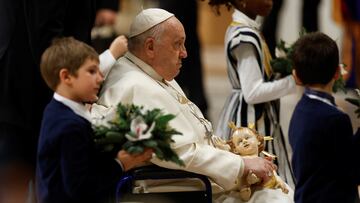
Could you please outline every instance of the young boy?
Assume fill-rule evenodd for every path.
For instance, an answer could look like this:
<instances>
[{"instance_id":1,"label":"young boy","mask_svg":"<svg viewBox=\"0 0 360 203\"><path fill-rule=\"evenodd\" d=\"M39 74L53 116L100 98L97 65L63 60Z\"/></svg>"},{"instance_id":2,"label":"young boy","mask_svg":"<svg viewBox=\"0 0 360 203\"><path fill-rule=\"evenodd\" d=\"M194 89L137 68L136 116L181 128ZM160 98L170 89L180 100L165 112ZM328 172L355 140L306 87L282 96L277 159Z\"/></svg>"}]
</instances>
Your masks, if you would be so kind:
<instances>
[{"instance_id":1,"label":"young boy","mask_svg":"<svg viewBox=\"0 0 360 203\"><path fill-rule=\"evenodd\" d=\"M48 86L55 91L53 98L47 106L44 112L39 141L37 167L37 172L38 199L40 203L103 202L110 196L115 194L116 184L123 172L128 170L141 163L150 159L152 154L152 150L147 150L143 153L138 155L131 155L121 150L114 159L103 156L95 151L92 139L92 130L90 120L90 114L84 104L95 102L103 77L99 70L99 57L93 48L70 37L55 40L51 46L44 53L41 60L41 73Z\"/></svg>"},{"instance_id":2,"label":"young boy","mask_svg":"<svg viewBox=\"0 0 360 203\"><path fill-rule=\"evenodd\" d=\"M305 91L302 97L298 103L291 118L289 129L289 139L293 152L292 165L296 180L295 194L294 198L296 203L318 202L331 203L331 202L342 203L354 202L358 197L355 175L356 169L355 163L356 161L353 151L353 134L351 122L349 116L340 110L336 106L334 98L331 94L334 82L338 77L340 73L339 66L339 52L335 41L323 33L315 32L317 33L310 33L300 38L295 44L292 58L294 67L293 74L298 84L305 86Z\"/></svg>"}]
</instances>

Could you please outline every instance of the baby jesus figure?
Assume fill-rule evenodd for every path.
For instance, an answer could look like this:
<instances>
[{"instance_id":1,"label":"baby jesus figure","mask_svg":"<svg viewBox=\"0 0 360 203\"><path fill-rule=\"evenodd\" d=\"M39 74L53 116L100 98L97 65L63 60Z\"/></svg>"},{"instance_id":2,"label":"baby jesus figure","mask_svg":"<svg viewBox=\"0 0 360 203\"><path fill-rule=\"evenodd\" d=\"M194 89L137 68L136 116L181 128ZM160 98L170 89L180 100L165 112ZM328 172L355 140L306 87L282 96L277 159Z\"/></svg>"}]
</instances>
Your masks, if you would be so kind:
<instances>
[{"instance_id":1,"label":"baby jesus figure","mask_svg":"<svg viewBox=\"0 0 360 203\"><path fill-rule=\"evenodd\" d=\"M260 152L262 152L267 156L273 158L274 160L275 156L263 151L264 149L264 144L265 140L271 140L271 137L265 137L259 134L255 129L253 125L249 125L249 127L236 127L233 122L229 124L233 131L229 141L225 141L218 137L214 137L213 141L216 147L225 150L230 151L243 157L258 157ZM269 181L265 183L261 183L261 179L258 178L255 174L250 171L247 176L246 175L238 186L239 194L242 201L248 201L251 197L254 192L263 188L276 189L281 189L282 193L288 194L289 190L283 180L279 177L275 171L268 175L272 177Z\"/></svg>"}]
</instances>

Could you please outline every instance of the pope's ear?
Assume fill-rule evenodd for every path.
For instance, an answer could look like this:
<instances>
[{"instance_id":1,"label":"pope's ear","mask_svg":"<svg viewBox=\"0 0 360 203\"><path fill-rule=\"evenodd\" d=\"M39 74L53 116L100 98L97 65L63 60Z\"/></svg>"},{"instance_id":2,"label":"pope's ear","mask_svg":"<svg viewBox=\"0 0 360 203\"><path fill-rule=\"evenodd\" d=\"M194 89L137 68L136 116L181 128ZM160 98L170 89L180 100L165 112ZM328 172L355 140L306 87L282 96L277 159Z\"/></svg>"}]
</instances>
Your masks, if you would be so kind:
<instances>
[{"instance_id":1,"label":"pope's ear","mask_svg":"<svg viewBox=\"0 0 360 203\"><path fill-rule=\"evenodd\" d=\"M292 72L292 74L294 78L297 85L302 85L303 83L302 82L298 77L295 69L293 69Z\"/></svg>"},{"instance_id":2,"label":"pope's ear","mask_svg":"<svg viewBox=\"0 0 360 203\"><path fill-rule=\"evenodd\" d=\"M155 39L153 38L147 38L145 41L144 45L145 51L145 52L148 56L153 57L154 55L154 49L155 51L154 47Z\"/></svg>"}]
</instances>

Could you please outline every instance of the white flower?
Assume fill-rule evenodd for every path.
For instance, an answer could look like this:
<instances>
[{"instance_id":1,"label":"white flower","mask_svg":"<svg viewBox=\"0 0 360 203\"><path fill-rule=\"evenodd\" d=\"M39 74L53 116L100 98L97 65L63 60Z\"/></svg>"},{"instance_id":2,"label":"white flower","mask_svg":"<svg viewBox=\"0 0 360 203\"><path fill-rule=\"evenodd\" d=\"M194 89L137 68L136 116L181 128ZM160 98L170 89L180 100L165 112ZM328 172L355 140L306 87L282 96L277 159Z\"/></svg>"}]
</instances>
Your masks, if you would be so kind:
<instances>
[{"instance_id":1,"label":"white flower","mask_svg":"<svg viewBox=\"0 0 360 203\"><path fill-rule=\"evenodd\" d=\"M284 50L282 49L280 49L276 47L275 52L275 56L278 58L286 58L287 56Z\"/></svg>"},{"instance_id":2,"label":"white flower","mask_svg":"<svg viewBox=\"0 0 360 203\"><path fill-rule=\"evenodd\" d=\"M345 75L349 72L345 69L345 65L343 64L339 64L340 72L341 75Z\"/></svg>"},{"instance_id":3,"label":"white flower","mask_svg":"<svg viewBox=\"0 0 360 203\"><path fill-rule=\"evenodd\" d=\"M141 116L137 116L136 118L131 121L130 128L131 132L136 136L133 136L127 133L125 136L128 140L133 141L137 141L141 140L148 139L152 136L151 132L154 128L155 126L155 122L152 123L149 129L147 124L146 124Z\"/></svg>"},{"instance_id":4,"label":"white flower","mask_svg":"<svg viewBox=\"0 0 360 203\"><path fill-rule=\"evenodd\" d=\"M360 97L360 89L355 89L356 92L359 97Z\"/></svg>"},{"instance_id":5,"label":"white flower","mask_svg":"<svg viewBox=\"0 0 360 203\"><path fill-rule=\"evenodd\" d=\"M97 109L92 109L92 113L91 111L92 117L92 124L95 126L101 126L110 127L109 121L113 121L117 119L117 113L115 108L110 108L106 109L106 108L100 105L99 104ZM104 113L99 113L102 112Z\"/></svg>"}]
</instances>

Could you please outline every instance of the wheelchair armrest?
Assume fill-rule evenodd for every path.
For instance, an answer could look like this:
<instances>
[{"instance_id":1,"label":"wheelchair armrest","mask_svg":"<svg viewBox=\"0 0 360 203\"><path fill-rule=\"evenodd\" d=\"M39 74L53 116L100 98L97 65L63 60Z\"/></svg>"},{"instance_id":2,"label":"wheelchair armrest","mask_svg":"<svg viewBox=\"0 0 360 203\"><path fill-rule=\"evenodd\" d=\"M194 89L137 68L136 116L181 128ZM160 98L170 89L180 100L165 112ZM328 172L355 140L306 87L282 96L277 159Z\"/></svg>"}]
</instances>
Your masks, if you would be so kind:
<instances>
[{"instance_id":1,"label":"wheelchair armrest","mask_svg":"<svg viewBox=\"0 0 360 203\"><path fill-rule=\"evenodd\" d=\"M198 179L206 178L207 180L207 177L203 175L182 170L177 170L169 169L161 167L154 165L148 165L150 166L145 166L136 168L130 171L130 173L132 173L134 181L135 180L158 179L173 179L192 178L200 178Z\"/></svg>"},{"instance_id":2,"label":"wheelchair armrest","mask_svg":"<svg viewBox=\"0 0 360 203\"><path fill-rule=\"evenodd\" d=\"M205 187L205 190L204 188L205 195L208 200L207 202L211 203L212 201L212 191L211 184L207 176L199 174L181 170L177 170L169 169L161 167L154 165L147 165L149 166L144 166L132 169L123 176L119 182L117 188L117 192L116 192L119 196L121 188L126 185L128 186L132 185L133 181L137 180L158 179L174 179L195 178L200 180L204 183Z\"/></svg>"}]
</instances>

